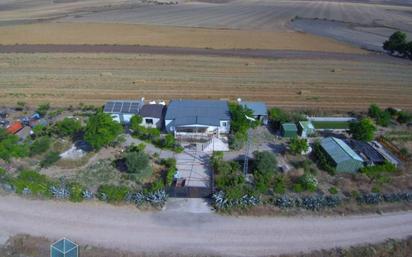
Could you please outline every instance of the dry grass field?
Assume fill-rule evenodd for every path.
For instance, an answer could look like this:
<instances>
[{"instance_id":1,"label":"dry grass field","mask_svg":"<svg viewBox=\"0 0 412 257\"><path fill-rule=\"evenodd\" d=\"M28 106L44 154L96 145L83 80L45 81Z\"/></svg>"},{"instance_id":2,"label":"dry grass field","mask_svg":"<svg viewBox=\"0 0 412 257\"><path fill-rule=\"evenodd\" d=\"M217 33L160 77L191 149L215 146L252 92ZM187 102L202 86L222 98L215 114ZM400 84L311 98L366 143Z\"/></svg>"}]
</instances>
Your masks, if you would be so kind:
<instances>
[{"instance_id":1,"label":"dry grass field","mask_svg":"<svg viewBox=\"0 0 412 257\"><path fill-rule=\"evenodd\" d=\"M270 105L291 108L304 108L320 110L350 110L366 108L371 102L386 106L393 106L412 110L412 80L411 65L370 61L276 59L221 57L115 54L53 54L0 54L0 92L1 104L14 104L18 101L24 101L30 104L49 102L56 106L76 105L81 102L88 104L102 104L109 99L128 99L144 97L148 99L198 98L224 98L233 100L239 97L252 100L262 100Z\"/></svg>"},{"instance_id":2,"label":"dry grass field","mask_svg":"<svg viewBox=\"0 0 412 257\"><path fill-rule=\"evenodd\" d=\"M79 45L83 44L94 45L98 44L121 45L141 45L179 47L227 49L274 49L353 53L365 53L367 52L356 48L330 39L303 33L295 32L272 32L237 30L210 29L177 27L124 24L86 23L36 23L38 24L7 26L0 26L0 44L6 45L23 44L74 44Z\"/></svg>"}]
</instances>

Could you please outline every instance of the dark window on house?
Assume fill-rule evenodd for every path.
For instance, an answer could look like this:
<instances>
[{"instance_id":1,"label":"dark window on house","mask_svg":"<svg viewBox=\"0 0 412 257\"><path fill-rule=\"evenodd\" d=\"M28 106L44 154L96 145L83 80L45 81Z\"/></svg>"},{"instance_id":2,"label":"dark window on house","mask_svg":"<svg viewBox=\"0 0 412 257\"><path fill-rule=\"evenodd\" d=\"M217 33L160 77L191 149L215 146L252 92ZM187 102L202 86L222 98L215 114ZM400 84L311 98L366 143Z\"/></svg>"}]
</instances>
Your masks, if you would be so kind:
<instances>
[{"instance_id":1,"label":"dark window on house","mask_svg":"<svg viewBox=\"0 0 412 257\"><path fill-rule=\"evenodd\" d=\"M145 123L148 124L153 124L153 119L145 119Z\"/></svg>"}]
</instances>

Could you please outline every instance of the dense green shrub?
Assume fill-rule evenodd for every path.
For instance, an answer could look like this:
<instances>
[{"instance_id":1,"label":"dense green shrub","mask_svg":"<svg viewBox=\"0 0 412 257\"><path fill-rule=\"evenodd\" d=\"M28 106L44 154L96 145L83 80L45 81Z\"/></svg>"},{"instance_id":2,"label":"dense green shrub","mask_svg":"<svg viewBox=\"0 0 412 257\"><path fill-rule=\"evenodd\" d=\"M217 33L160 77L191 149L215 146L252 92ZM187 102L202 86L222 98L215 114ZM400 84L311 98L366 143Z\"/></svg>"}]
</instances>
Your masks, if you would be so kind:
<instances>
[{"instance_id":1,"label":"dense green shrub","mask_svg":"<svg viewBox=\"0 0 412 257\"><path fill-rule=\"evenodd\" d=\"M389 180L388 173L392 173L396 171L397 170L396 166L391 163L387 162L385 162L385 163L381 165L367 166L360 169L360 172L368 176L371 180L371 181L375 181L381 184L385 183L390 181Z\"/></svg>"},{"instance_id":2,"label":"dense green shrub","mask_svg":"<svg viewBox=\"0 0 412 257\"><path fill-rule=\"evenodd\" d=\"M402 124L404 123L408 123L412 121L412 113L411 113L404 111L400 111L398 114L397 121Z\"/></svg>"},{"instance_id":3,"label":"dense green shrub","mask_svg":"<svg viewBox=\"0 0 412 257\"><path fill-rule=\"evenodd\" d=\"M36 140L34 140L30 146L30 155L32 156L44 153L49 149L51 144L51 140L50 137L46 136L44 136L42 137L36 138Z\"/></svg>"},{"instance_id":4,"label":"dense green shrub","mask_svg":"<svg viewBox=\"0 0 412 257\"><path fill-rule=\"evenodd\" d=\"M283 176L276 176L274 180L274 192L278 194L283 194L287 191L286 190L285 180Z\"/></svg>"},{"instance_id":5,"label":"dense green shrub","mask_svg":"<svg viewBox=\"0 0 412 257\"><path fill-rule=\"evenodd\" d=\"M65 118L61 121L56 122L54 130L55 134L56 134L63 137L65 136L69 136L72 137L81 130L82 127L80 121L77 120L72 118Z\"/></svg>"},{"instance_id":6,"label":"dense green shrub","mask_svg":"<svg viewBox=\"0 0 412 257\"><path fill-rule=\"evenodd\" d=\"M172 158L168 158L166 159L162 159L161 164L165 165L166 167L165 179L165 183L167 186L171 186L173 182L174 178L175 175L177 170L176 165L176 159Z\"/></svg>"},{"instance_id":7,"label":"dense green shrub","mask_svg":"<svg viewBox=\"0 0 412 257\"><path fill-rule=\"evenodd\" d=\"M385 127L389 125L391 119L391 115L390 111L386 110L382 110L380 107L375 104L373 104L369 107L368 112L368 116L374 119L376 123L377 124L381 126L385 126Z\"/></svg>"},{"instance_id":8,"label":"dense green shrub","mask_svg":"<svg viewBox=\"0 0 412 257\"><path fill-rule=\"evenodd\" d=\"M75 182L71 182L67 187L70 193L70 198L69 196L70 201L76 202L80 202L84 200L83 192L87 189L86 188L80 184Z\"/></svg>"},{"instance_id":9,"label":"dense green shrub","mask_svg":"<svg viewBox=\"0 0 412 257\"><path fill-rule=\"evenodd\" d=\"M40 116L44 117L47 113L50 108L50 104L48 103L43 103L45 104L41 104L37 107L36 111Z\"/></svg>"},{"instance_id":10,"label":"dense green shrub","mask_svg":"<svg viewBox=\"0 0 412 257\"><path fill-rule=\"evenodd\" d=\"M306 139L304 138L300 138L294 137L290 139L290 145L289 143L290 151L294 154L300 154L304 153L308 151L309 146Z\"/></svg>"},{"instance_id":11,"label":"dense green shrub","mask_svg":"<svg viewBox=\"0 0 412 257\"><path fill-rule=\"evenodd\" d=\"M24 143L20 143L19 140L18 136L10 134L4 129L0 127L0 159L7 161L14 157L17 158L26 157L28 156L30 151L29 148L28 144Z\"/></svg>"},{"instance_id":12,"label":"dense green shrub","mask_svg":"<svg viewBox=\"0 0 412 257\"><path fill-rule=\"evenodd\" d=\"M40 166L43 167L49 167L60 159L60 154L57 152L52 151L52 152L47 153L44 159L40 162Z\"/></svg>"},{"instance_id":13,"label":"dense green shrub","mask_svg":"<svg viewBox=\"0 0 412 257\"><path fill-rule=\"evenodd\" d=\"M337 188L332 186L333 187L330 187L328 191L329 191L330 194L334 194L333 195L338 193L338 192Z\"/></svg>"},{"instance_id":14,"label":"dense green shrub","mask_svg":"<svg viewBox=\"0 0 412 257\"><path fill-rule=\"evenodd\" d=\"M305 174L298 178L297 184L299 184L301 185L303 189L308 191L313 192L317 190L318 182L316 178L316 177L309 173L305 173Z\"/></svg>"},{"instance_id":15,"label":"dense green shrub","mask_svg":"<svg viewBox=\"0 0 412 257\"><path fill-rule=\"evenodd\" d=\"M15 189L17 193L22 193L27 191L24 190L29 190L30 193L34 195L51 196L49 188L53 184L51 180L46 176L38 173L38 172L30 170L21 170L17 177L11 180L11 182Z\"/></svg>"},{"instance_id":16,"label":"dense green shrub","mask_svg":"<svg viewBox=\"0 0 412 257\"><path fill-rule=\"evenodd\" d=\"M99 198L99 199L105 201L113 203L117 203L123 201L126 197L129 191L128 187L123 186L107 185L102 185L98 187L97 194Z\"/></svg>"},{"instance_id":17,"label":"dense green shrub","mask_svg":"<svg viewBox=\"0 0 412 257\"><path fill-rule=\"evenodd\" d=\"M152 173L149 156L144 152L142 151L137 152L133 151L134 152L127 152L125 155L125 161L127 168L127 172L137 174L141 177L146 177L151 175Z\"/></svg>"},{"instance_id":18,"label":"dense green shrub","mask_svg":"<svg viewBox=\"0 0 412 257\"><path fill-rule=\"evenodd\" d=\"M258 151L253 152L255 160L254 165L255 170L260 173L276 173L278 170L276 157L274 153L267 151L262 151L260 152Z\"/></svg>"},{"instance_id":19,"label":"dense green shrub","mask_svg":"<svg viewBox=\"0 0 412 257\"><path fill-rule=\"evenodd\" d=\"M161 164L169 168L174 167L176 167L176 159L174 158L165 158L167 159L162 159L161 162Z\"/></svg>"}]
</instances>

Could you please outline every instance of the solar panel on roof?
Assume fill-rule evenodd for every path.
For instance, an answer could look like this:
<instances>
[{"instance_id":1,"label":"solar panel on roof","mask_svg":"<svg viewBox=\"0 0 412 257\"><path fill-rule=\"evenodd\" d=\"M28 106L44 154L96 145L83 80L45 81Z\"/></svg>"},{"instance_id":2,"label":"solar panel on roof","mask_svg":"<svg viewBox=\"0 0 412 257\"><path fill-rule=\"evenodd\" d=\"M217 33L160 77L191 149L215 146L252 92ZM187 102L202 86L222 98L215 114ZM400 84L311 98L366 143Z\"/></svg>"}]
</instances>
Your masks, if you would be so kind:
<instances>
[{"instance_id":1,"label":"solar panel on roof","mask_svg":"<svg viewBox=\"0 0 412 257\"><path fill-rule=\"evenodd\" d=\"M131 103L129 102L124 102L121 110L122 113L128 113L130 111Z\"/></svg>"},{"instance_id":2,"label":"solar panel on roof","mask_svg":"<svg viewBox=\"0 0 412 257\"><path fill-rule=\"evenodd\" d=\"M132 103L130 108L130 112L133 113L137 113L139 110L139 103Z\"/></svg>"},{"instance_id":3,"label":"solar panel on roof","mask_svg":"<svg viewBox=\"0 0 412 257\"><path fill-rule=\"evenodd\" d=\"M104 112L111 112L113 108L114 104L113 102L109 102L105 104L104 108Z\"/></svg>"},{"instance_id":4,"label":"solar panel on roof","mask_svg":"<svg viewBox=\"0 0 412 257\"><path fill-rule=\"evenodd\" d=\"M120 112L123 104L122 102L116 102L113 109L113 112Z\"/></svg>"}]
</instances>

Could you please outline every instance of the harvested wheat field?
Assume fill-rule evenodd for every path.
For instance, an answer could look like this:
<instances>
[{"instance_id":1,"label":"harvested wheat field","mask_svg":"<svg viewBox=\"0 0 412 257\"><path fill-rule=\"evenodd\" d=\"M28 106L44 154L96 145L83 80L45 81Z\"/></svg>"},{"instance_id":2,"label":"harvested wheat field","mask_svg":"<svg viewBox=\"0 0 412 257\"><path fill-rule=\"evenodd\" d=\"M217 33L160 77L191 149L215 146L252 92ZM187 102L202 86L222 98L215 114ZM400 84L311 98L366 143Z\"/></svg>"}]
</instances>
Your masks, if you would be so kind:
<instances>
[{"instance_id":1,"label":"harvested wheat field","mask_svg":"<svg viewBox=\"0 0 412 257\"><path fill-rule=\"evenodd\" d=\"M18 101L24 101L31 105L49 101L56 106L76 105L81 102L89 104L102 104L108 99L128 99L144 97L148 99L198 98L223 98L235 100L238 96L245 99L266 101L269 105L290 108L298 108L336 110L350 110L366 108L371 102L384 106L393 106L412 110L412 80L411 65L403 63L385 63L381 61L323 60L242 58L232 57L154 55L142 54L97 54L39 53L37 54L0 54L0 89L1 104L14 104Z\"/></svg>"},{"instance_id":2,"label":"harvested wheat field","mask_svg":"<svg viewBox=\"0 0 412 257\"><path fill-rule=\"evenodd\" d=\"M25 44L50 44L65 45L70 44L81 45L85 44L90 45L104 44L115 45L140 45L199 48L230 49L274 49L353 53L366 53L366 51L326 38L298 32L272 32L218 29L210 29L141 25L127 24L83 23L36 23L38 24L7 26L0 26L0 44L4 45Z\"/></svg>"}]
</instances>

